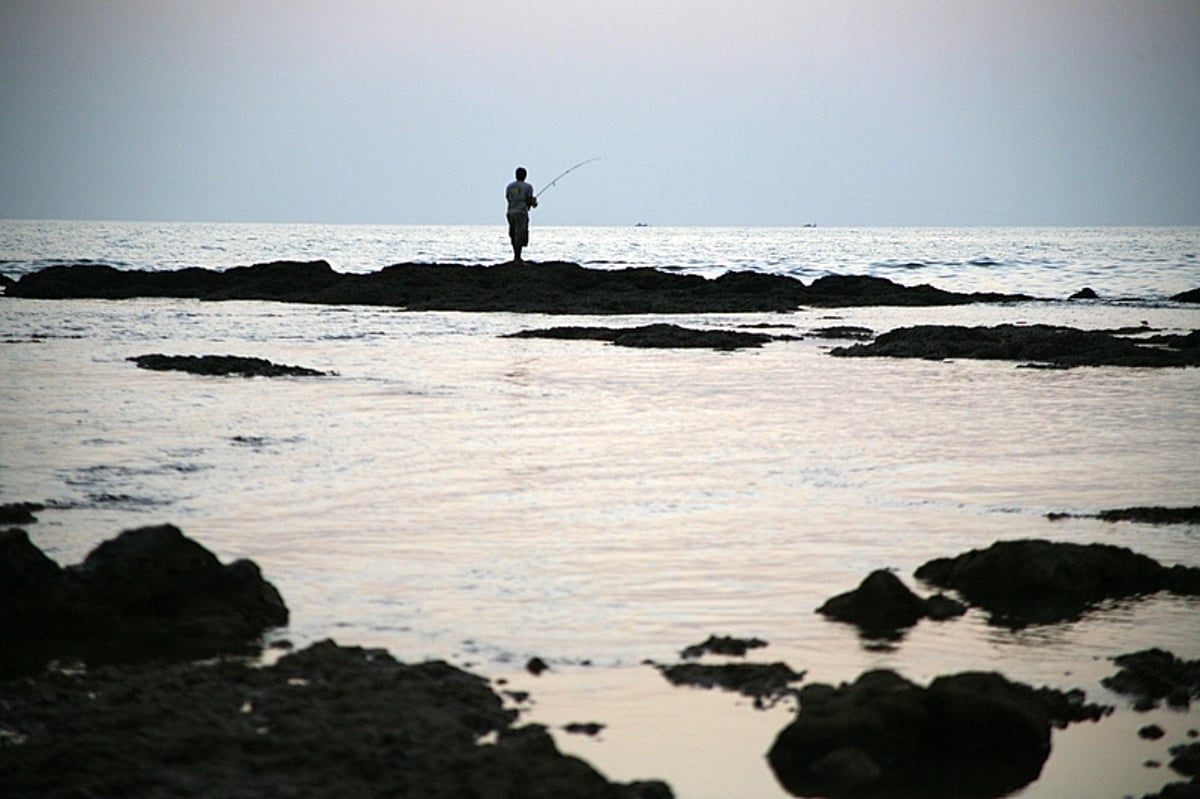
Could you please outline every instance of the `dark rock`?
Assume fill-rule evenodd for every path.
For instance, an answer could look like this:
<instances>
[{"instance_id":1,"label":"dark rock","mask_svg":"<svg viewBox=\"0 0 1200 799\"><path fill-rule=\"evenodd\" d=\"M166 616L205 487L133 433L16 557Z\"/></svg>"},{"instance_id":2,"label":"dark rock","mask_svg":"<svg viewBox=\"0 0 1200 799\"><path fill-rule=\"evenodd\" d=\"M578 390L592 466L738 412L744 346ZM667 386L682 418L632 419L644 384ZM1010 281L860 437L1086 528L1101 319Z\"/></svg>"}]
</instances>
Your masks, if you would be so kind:
<instances>
[{"instance_id":1,"label":"dark rock","mask_svg":"<svg viewBox=\"0 0 1200 799\"><path fill-rule=\"evenodd\" d=\"M778 338L769 334L724 330L700 330L665 323L628 328L590 327L569 326L535 330L526 330L504 336L510 338L543 338L576 340L585 339L607 341L619 346L641 348L699 348L725 350L759 347Z\"/></svg>"},{"instance_id":2,"label":"dark rock","mask_svg":"<svg viewBox=\"0 0 1200 799\"><path fill-rule=\"evenodd\" d=\"M186 356L172 356L156 353L130 357L125 360L135 362L139 368L160 371L182 371L194 374L213 376L235 375L245 377L316 376L325 376L327 373L303 367L276 364L261 358L226 355Z\"/></svg>"},{"instance_id":3,"label":"dark rock","mask_svg":"<svg viewBox=\"0 0 1200 799\"><path fill-rule=\"evenodd\" d=\"M597 735L605 728L605 724L593 722L583 723L574 722L566 724L563 728L565 732L572 734L579 734L593 737Z\"/></svg>"},{"instance_id":4,"label":"dark rock","mask_svg":"<svg viewBox=\"0 0 1200 799\"><path fill-rule=\"evenodd\" d=\"M811 334L820 338L833 339L847 339L868 340L874 337L875 333L870 328L854 326L831 326L814 329Z\"/></svg>"},{"instance_id":5,"label":"dark rock","mask_svg":"<svg viewBox=\"0 0 1200 799\"><path fill-rule=\"evenodd\" d=\"M39 503L24 502L20 503L9 503L0 505L0 524L30 524L38 522L34 513L44 510L45 506Z\"/></svg>"},{"instance_id":6,"label":"dark rock","mask_svg":"<svg viewBox=\"0 0 1200 799\"><path fill-rule=\"evenodd\" d=\"M1144 795L1141 799L1200 799L1200 778L1194 778L1188 782L1178 782L1169 784L1157 793Z\"/></svg>"},{"instance_id":7,"label":"dark rock","mask_svg":"<svg viewBox=\"0 0 1200 799\"><path fill-rule=\"evenodd\" d=\"M1092 299L1099 299L1099 295L1094 290L1089 287L1086 287L1071 295L1069 299L1073 300Z\"/></svg>"},{"instance_id":8,"label":"dark rock","mask_svg":"<svg viewBox=\"0 0 1200 799\"><path fill-rule=\"evenodd\" d=\"M536 656L529 659L526 664L526 669L531 675L538 676L550 668L548 664L541 658Z\"/></svg>"},{"instance_id":9,"label":"dark rock","mask_svg":"<svg viewBox=\"0 0 1200 799\"><path fill-rule=\"evenodd\" d=\"M1165 736L1165 732L1158 724L1151 724L1142 727L1138 731L1138 736L1143 739L1150 740L1158 740Z\"/></svg>"},{"instance_id":10,"label":"dark rock","mask_svg":"<svg viewBox=\"0 0 1200 799\"><path fill-rule=\"evenodd\" d=\"M0 795L13 799L53 796L157 797L172 796L289 797L396 796L444 799L473 796L507 799L669 799L671 792L663 782L611 783L581 759L560 754L546 729L538 725L512 726L516 716L481 678L441 662L401 664L382 651L339 646L327 641L281 658L276 665L260 669L229 660L215 665L165 664L105 668L72 675L52 671L36 678L0 684L5 730L23 737L20 745L0 745ZM496 735L494 743L479 742L488 733Z\"/></svg>"},{"instance_id":11,"label":"dark rock","mask_svg":"<svg viewBox=\"0 0 1200 799\"><path fill-rule=\"evenodd\" d=\"M790 691L789 684L802 680L805 672L796 672L781 661L772 664L749 663L731 663L712 665L689 663L655 666L666 679L674 685L687 685L709 689L716 687L737 692L761 702L780 698Z\"/></svg>"},{"instance_id":12,"label":"dark rock","mask_svg":"<svg viewBox=\"0 0 1200 799\"><path fill-rule=\"evenodd\" d=\"M915 571L916 576L927 583L956 591L971 604L984 608L990 613L992 623L1015 627L1074 619L1103 599L1133 597L1167 590L1181 594L1192 594L1191 587L1200 569L1178 566L1169 569L1150 558L1122 547L1100 544L1085 545L1033 539L996 542L984 550L973 550L955 557L930 560Z\"/></svg>"},{"instance_id":13,"label":"dark rock","mask_svg":"<svg viewBox=\"0 0 1200 799\"><path fill-rule=\"evenodd\" d=\"M712 654L730 656L744 656L749 649L760 648L767 646L767 642L756 638L740 638L711 635L704 642L686 647L679 655L685 659L693 659L701 657L706 654Z\"/></svg>"},{"instance_id":14,"label":"dark rock","mask_svg":"<svg viewBox=\"0 0 1200 799\"><path fill-rule=\"evenodd\" d=\"M855 624L864 636L870 638L895 638L902 629L913 626L922 618L945 619L965 613L965 606L943 595L929 599L922 599L905 586L894 573L883 569L872 572L855 590L830 598L816 611L835 620Z\"/></svg>"},{"instance_id":15,"label":"dark rock","mask_svg":"<svg viewBox=\"0 0 1200 799\"><path fill-rule=\"evenodd\" d=\"M1061 326L1004 324L992 327L969 327L954 325L923 325L900 328L881 334L871 343L834 348L830 354L841 357L890 357L940 360L953 358L990 360L1029 361L1061 368L1085 366L1173 367L1200 365L1200 350L1189 347L1165 348L1161 345L1136 341L1104 331L1087 331Z\"/></svg>"},{"instance_id":16,"label":"dark rock","mask_svg":"<svg viewBox=\"0 0 1200 799\"><path fill-rule=\"evenodd\" d=\"M1097 516L1102 520L1111 522L1126 521L1131 521L1155 524L1200 524L1200 506L1180 507L1173 508L1158 506L1150 507L1132 507L1128 508L1103 510Z\"/></svg>"},{"instance_id":17,"label":"dark rock","mask_svg":"<svg viewBox=\"0 0 1200 799\"><path fill-rule=\"evenodd\" d=\"M51 267L23 276L6 290L7 296L52 299L82 298L189 297L214 300L248 299L327 304L382 305L417 310L496 311L571 314L611 314L788 311L807 305L830 307L874 305L953 305L1033 299L1022 295L958 294L927 286L905 287L882 278L859 276L822 277L809 286L794 278L751 272L728 272L713 280L645 268L597 270L566 262L506 263L491 266L400 263L369 274L335 273L324 260L306 263L278 262L216 271L196 268L173 271L121 270L90 264Z\"/></svg>"},{"instance_id":18,"label":"dark rock","mask_svg":"<svg viewBox=\"0 0 1200 799\"><path fill-rule=\"evenodd\" d=\"M1200 288L1198 288L1174 295L1170 299L1177 302L1200 303Z\"/></svg>"},{"instance_id":19,"label":"dark rock","mask_svg":"<svg viewBox=\"0 0 1200 799\"><path fill-rule=\"evenodd\" d=\"M997 797L1035 780L1050 751L1050 727L1103 716L1109 709L1081 703L1078 692L1072 694L1010 682L999 674L971 672L938 678L925 689L889 670L865 672L853 684L807 686L799 690L800 711L795 720L779 733L767 756L780 784L797 796L935 798Z\"/></svg>"},{"instance_id":20,"label":"dark rock","mask_svg":"<svg viewBox=\"0 0 1200 799\"><path fill-rule=\"evenodd\" d=\"M0 651L0 673L10 675L41 666L48 658L74 657L92 664L162 658L195 658L226 652L257 652L262 631L287 623L288 612L276 589L263 579L256 564L245 559L223 566L212 553L170 525L129 530L97 546L81 564L62 570L29 542L24 530L12 529L0 533L0 594L5 600L0 611L0 635L7 643Z\"/></svg>"},{"instance_id":21,"label":"dark rock","mask_svg":"<svg viewBox=\"0 0 1200 799\"><path fill-rule=\"evenodd\" d=\"M1102 684L1114 692L1134 697L1139 700L1138 710L1147 710L1155 706L1162 699L1175 706L1186 707L1192 698L1200 698L1200 660L1186 661L1165 650L1154 648L1117 656L1113 661L1121 668L1116 674L1102 679Z\"/></svg>"},{"instance_id":22,"label":"dark rock","mask_svg":"<svg viewBox=\"0 0 1200 799\"><path fill-rule=\"evenodd\" d=\"M1182 775L1195 777L1200 775L1200 743L1192 743L1173 746L1168 750L1174 756L1169 765L1174 770Z\"/></svg>"}]
</instances>

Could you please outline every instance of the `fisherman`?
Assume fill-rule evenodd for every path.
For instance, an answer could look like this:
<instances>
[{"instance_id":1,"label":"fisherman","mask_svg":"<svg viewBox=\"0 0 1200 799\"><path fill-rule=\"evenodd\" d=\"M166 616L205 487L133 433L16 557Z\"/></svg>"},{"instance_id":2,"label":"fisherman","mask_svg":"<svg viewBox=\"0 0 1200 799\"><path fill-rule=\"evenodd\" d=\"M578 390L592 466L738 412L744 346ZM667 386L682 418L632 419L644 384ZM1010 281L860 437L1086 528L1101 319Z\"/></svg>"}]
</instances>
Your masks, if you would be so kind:
<instances>
[{"instance_id":1,"label":"fisherman","mask_svg":"<svg viewBox=\"0 0 1200 799\"><path fill-rule=\"evenodd\" d=\"M515 180L508 184L505 193L507 204L507 216L509 233L514 255L514 262L520 263L522 249L528 244L529 230L529 210L538 204L532 185L526 182L527 170L523 167L517 167L515 171Z\"/></svg>"}]
</instances>

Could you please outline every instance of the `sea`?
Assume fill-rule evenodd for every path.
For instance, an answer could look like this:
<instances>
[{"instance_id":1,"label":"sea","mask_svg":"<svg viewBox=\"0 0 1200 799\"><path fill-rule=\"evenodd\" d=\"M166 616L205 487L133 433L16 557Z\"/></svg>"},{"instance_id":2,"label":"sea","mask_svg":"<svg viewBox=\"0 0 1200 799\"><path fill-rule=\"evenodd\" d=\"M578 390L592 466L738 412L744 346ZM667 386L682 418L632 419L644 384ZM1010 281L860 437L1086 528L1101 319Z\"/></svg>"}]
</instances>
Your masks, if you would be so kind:
<instances>
[{"instance_id":1,"label":"sea","mask_svg":"<svg viewBox=\"0 0 1200 799\"><path fill-rule=\"evenodd\" d=\"M1104 508L1200 505L1200 369L1028 369L1012 362L837 359L816 329L837 325L884 331L911 324L1051 323L1090 329L1145 327L1172 333L1200 329L1200 306L1169 299L1200 286L1200 228L883 228L535 227L526 260L571 261L596 269L647 267L713 277L735 269L813 279L830 274L864 274L955 291L1021 292L1035 301L936 308L807 308L788 313L572 317L568 323L631 326L663 321L707 329L774 325L794 338L742 351L636 350L598 342L508 338L507 333L565 323L562 317L505 313L411 312L394 308L158 299L53 301L0 297L0 503L43 502L30 538L64 566L125 529L171 522L226 561L250 557L282 592L292 623L269 637L301 647L321 639L385 649L402 660L442 659L494 680L526 722L548 725L558 744L615 780L665 779L680 799L785 796L764 755L797 709L791 698L764 709L735 693L669 685L657 668L712 634L763 639L749 661L787 663L809 683L850 681L867 669L890 668L917 682L964 670L996 670L1020 682L1083 691L1116 710L1103 720L1053 731L1053 750L1038 780L1010 795L1035 799L1139 797L1175 779L1167 750L1200 726L1197 711L1139 711L1101 685L1116 655L1155 646L1200 659L1200 599L1160 595L1106 604L1075 621L1009 630L974 609L958 620L920 623L895 642L870 641L814 609L884 567L924 595L912 572L925 561L1020 537L1121 545L1171 564L1200 565L1200 528L1091 519ZM36 221L0 220L0 273L12 278L55 264L100 263L123 269L223 268L277 260L327 260L338 272L369 272L400 262L493 265L511 257L503 225L429 226ZM128 358L151 353L249 355L332 373L321 378L219 378L139 370ZM604 724L595 737L565 731L571 722ZM536 655L551 667L538 677L524 667ZM1137 735L1149 723L1166 731L1159 741ZM1087 286L1099 299L1066 299Z\"/></svg>"}]
</instances>

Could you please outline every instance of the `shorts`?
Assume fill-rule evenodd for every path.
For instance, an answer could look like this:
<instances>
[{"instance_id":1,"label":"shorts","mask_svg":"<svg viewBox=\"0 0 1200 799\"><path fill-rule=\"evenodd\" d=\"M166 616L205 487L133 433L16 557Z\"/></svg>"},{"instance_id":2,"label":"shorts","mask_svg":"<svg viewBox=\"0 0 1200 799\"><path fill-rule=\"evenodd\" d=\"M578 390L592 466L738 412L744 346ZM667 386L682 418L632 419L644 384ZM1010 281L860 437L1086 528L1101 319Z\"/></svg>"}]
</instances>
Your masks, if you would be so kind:
<instances>
[{"instance_id":1,"label":"shorts","mask_svg":"<svg viewBox=\"0 0 1200 799\"><path fill-rule=\"evenodd\" d=\"M513 245L523 247L528 244L529 234L529 217L527 213L523 212L511 212L507 214L510 239Z\"/></svg>"}]
</instances>

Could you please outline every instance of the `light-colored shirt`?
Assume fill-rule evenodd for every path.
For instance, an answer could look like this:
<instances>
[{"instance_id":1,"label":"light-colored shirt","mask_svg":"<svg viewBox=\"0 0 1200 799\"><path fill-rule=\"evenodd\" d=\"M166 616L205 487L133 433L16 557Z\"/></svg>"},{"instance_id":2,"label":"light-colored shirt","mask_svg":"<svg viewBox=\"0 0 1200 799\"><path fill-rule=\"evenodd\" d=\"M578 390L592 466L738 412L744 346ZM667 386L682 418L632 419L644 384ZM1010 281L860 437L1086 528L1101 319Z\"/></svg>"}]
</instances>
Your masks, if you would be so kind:
<instances>
[{"instance_id":1,"label":"light-colored shirt","mask_svg":"<svg viewBox=\"0 0 1200 799\"><path fill-rule=\"evenodd\" d=\"M507 200L509 213L527 213L534 202L534 188L527 182L514 179L506 188L505 195Z\"/></svg>"}]
</instances>

